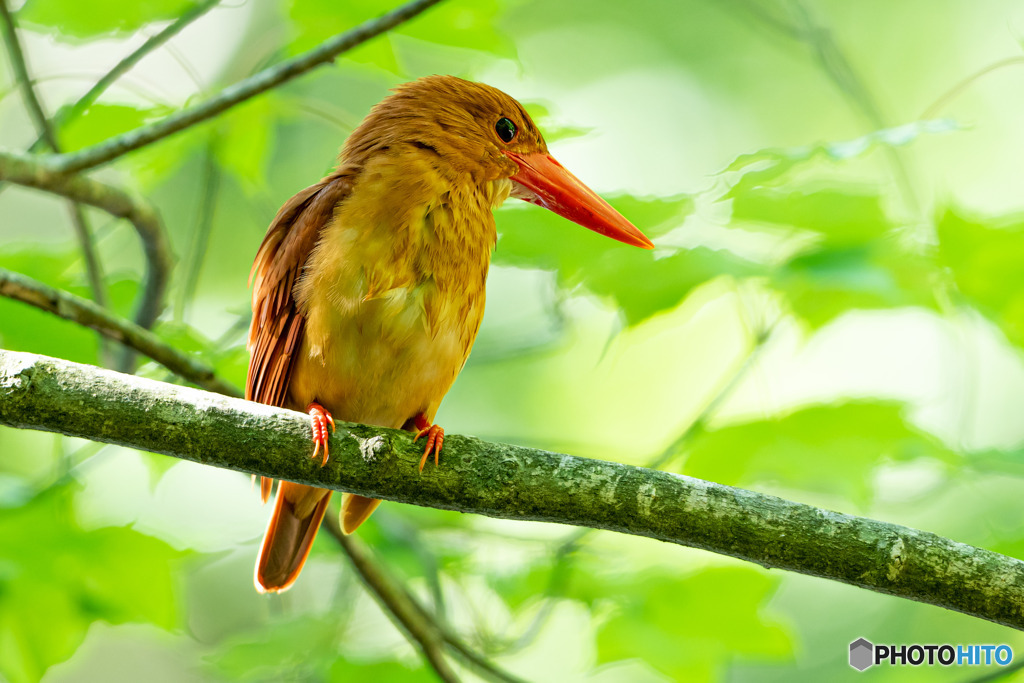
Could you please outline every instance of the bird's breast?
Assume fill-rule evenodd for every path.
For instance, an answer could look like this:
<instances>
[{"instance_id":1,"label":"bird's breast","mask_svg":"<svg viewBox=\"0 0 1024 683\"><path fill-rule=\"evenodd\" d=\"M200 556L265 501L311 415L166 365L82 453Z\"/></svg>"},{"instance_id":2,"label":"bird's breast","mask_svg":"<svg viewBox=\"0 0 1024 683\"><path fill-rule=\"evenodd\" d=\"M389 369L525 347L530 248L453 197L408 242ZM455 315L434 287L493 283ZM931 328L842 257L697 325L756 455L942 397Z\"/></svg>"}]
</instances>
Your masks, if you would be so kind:
<instances>
[{"instance_id":1,"label":"bird's breast","mask_svg":"<svg viewBox=\"0 0 1024 683\"><path fill-rule=\"evenodd\" d=\"M294 367L290 390L293 402L301 406L316 399L340 419L397 427L421 411L430 419L467 359L484 313L486 275L495 237L489 197L473 193L470 188L432 187L430 180L390 187L387 196L403 193L407 200L390 207L370 199L377 193L360 191L379 189L380 179L371 178L366 187L356 186L351 197L342 204L311 255L296 291L306 321L302 349Z\"/></svg>"}]
</instances>

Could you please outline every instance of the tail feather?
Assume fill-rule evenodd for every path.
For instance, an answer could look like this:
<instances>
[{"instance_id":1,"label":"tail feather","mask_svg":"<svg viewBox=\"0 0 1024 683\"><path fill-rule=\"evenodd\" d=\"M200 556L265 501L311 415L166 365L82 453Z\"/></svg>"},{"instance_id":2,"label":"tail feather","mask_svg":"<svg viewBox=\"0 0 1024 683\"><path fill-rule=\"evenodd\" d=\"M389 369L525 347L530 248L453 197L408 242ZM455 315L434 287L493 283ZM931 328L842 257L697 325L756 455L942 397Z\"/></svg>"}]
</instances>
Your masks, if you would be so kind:
<instances>
[{"instance_id":1,"label":"tail feather","mask_svg":"<svg viewBox=\"0 0 1024 683\"><path fill-rule=\"evenodd\" d=\"M257 560L255 575L255 584L258 592L280 592L290 587L298 576L307 558L329 502L331 491L282 481L279 486L274 509Z\"/></svg>"},{"instance_id":2,"label":"tail feather","mask_svg":"<svg viewBox=\"0 0 1024 683\"><path fill-rule=\"evenodd\" d=\"M380 503L380 500L347 493L343 496L342 502L341 525L345 534L351 534L370 516Z\"/></svg>"}]
</instances>

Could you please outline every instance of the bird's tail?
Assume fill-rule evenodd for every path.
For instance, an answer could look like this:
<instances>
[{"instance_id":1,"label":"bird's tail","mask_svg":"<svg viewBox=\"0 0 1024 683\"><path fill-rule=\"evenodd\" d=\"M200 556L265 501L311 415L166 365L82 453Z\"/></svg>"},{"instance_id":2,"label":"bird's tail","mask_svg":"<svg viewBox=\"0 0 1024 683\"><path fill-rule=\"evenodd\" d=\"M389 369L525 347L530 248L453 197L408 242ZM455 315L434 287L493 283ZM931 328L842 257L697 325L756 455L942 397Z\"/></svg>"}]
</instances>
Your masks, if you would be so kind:
<instances>
[{"instance_id":1,"label":"bird's tail","mask_svg":"<svg viewBox=\"0 0 1024 683\"><path fill-rule=\"evenodd\" d=\"M341 526L345 534L351 534L370 516L380 503L380 500L347 493L342 498Z\"/></svg>"},{"instance_id":2,"label":"bird's tail","mask_svg":"<svg viewBox=\"0 0 1024 683\"><path fill-rule=\"evenodd\" d=\"M298 576L306 560L330 499L331 491L283 481L279 487L274 509L257 560L255 575L255 586L259 592L280 592L290 587Z\"/></svg>"}]
</instances>

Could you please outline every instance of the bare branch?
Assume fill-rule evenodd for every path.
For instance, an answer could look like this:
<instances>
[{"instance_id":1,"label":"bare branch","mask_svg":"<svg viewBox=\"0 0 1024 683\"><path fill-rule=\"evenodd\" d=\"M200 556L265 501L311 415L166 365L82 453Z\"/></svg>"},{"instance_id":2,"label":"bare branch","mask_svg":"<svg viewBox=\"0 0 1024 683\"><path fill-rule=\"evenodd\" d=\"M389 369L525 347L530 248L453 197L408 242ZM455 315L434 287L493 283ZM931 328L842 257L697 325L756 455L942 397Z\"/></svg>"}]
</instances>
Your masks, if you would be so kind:
<instances>
[{"instance_id":1,"label":"bare branch","mask_svg":"<svg viewBox=\"0 0 1024 683\"><path fill-rule=\"evenodd\" d=\"M326 516L324 524L340 545L370 592L374 595L386 612L394 617L395 625L404 632L413 644L419 648L423 656L442 681L458 683L459 679L444 657L444 641L434 625L411 602L411 596L392 579L384 573L381 567L373 562L366 550L358 541L345 535L341 530L337 520L332 516Z\"/></svg>"},{"instance_id":2,"label":"bare branch","mask_svg":"<svg viewBox=\"0 0 1024 683\"><path fill-rule=\"evenodd\" d=\"M708 550L774 568L785 569L943 607L1024 631L1024 562L915 529L838 513L750 491L645 468L582 458L453 435L446 438L443 467L416 471L421 452L409 432L341 423L331 442L332 459L322 468L311 457L308 415L32 354L0 351L0 425L50 431L169 455L209 465L400 502L516 520L543 521L611 530Z\"/></svg>"},{"instance_id":3,"label":"bare branch","mask_svg":"<svg viewBox=\"0 0 1024 683\"><path fill-rule=\"evenodd\" d=\"M149 38L135 50L120 61L97 81L87 92L71 105L58 111L53 118L54 125L58 127L78 117L87 109L113 84L146 56L158 48L217 5L220 0L204 0L190 8L177 19ZM41 135L30 148L28 152L37 152L47 141Z\"/></svg>"},{"instance_id":4,"label":"bare branch","mask_svg":"<svg viewBox=\"0 0 1024 683\"><path fill-rule=\"evenodd\" d=\"M144 286L135 315L135 324L148 329L155 323L164 305L164 295L169 281L172 262L169 243L162 224L154 208L143 199L82 175L67 175L56 171L40 159L0 150L0 180L47 191L103 210L114 216L128 220L133 226L141 239L147 263Z\"/></svg>"},{"instance_id":5,"label":"bare branch","mask_svg":"<svg viewBox=\"0 0 1024 683\"><path fill-rule=\"evenodd\" d=\"M441 646L448 645L483 677L489 680L505 683L521 683L521 679L504 672L478 653L469 648L433 615L426 610L407 589L386 572L379 563L374 563L364 546L353 537L344 534L336 517L326 516L324 525L345 553L367 587L416 643L442 679L446 677L434 664L436 658L441 658Z\"/></svg>"},{"instance_id":6,"label":"bare branch","mask_svg":"<svg viewBox=\"0 0 1024 683\"><path fill-rule=\"evenodd\" d=\"M154 123L106 140L98 144L73 153L57 155L48 160L54 169L64 172L80 171L100 165L215 116L257 95L291 80L320 65L332 62L337 56L414 17L441 0L414 0L386 14L364 23L352 30L335 36L309 51L260 72L223 90L217 95L203 102Z\"/></svg>"},{"instance_id":7,"label":"bare branch","mask_svg":"<svg viewBox=\"0 0 1024 683\"><path fill-rule=\"evenodd\" d=\"M216 376L212 368L168 345L154 333L116 315L92 302L65 291L53 288L23 275L0 268L0 295L22 302L97 331L105 337L130 347L156 361L172 372L195 384L208 390L234 397L241 397L239 390Z\"/></svg>"},{"instance_id":8,"label":"bare branch","mask_svg":"<svg viewBox=\"0 0 1024 683\"><path fill-rule=\"evenodd\" d=\"M199 185L201 196L195 229L184 261L185 271L179 294L175 297L174 316L175 321L184 321L186 309L190 307L194 299L203 262L207 253L210 236L212 230L220 185L220 173L214 149L214 139L212 135L206 149L204 167L199 179Z\"/></svg>"},{"instance_id":9,"label":"bare branch","mask_svg":"<svg viewBox=\"0 0 1024 683\"><path fill-rule=\"evenodd\" d=\"M41 139L55 152L60 151L52 128L32 85L32 81L17 34L16 26L12 15L7 5L7 0L0 0L0 15L4 36L4 40L15 77L21 90L25 105Z\"/></svg>"},{"instance_id":10,"label":"bare branch","mask_svg":"<svg viewBox=\"0 0 1024 683\"><path fill-rule=\"evenodd\" d=\"M21 88L26 106L39 135L36 145L48 145L52 151L57 153L61 152L54 128L45 111L35 91L21 45L17 35L17 27L7 5L7 0L0 0L0 19L3 25L4 39L8 54L16 80ZM106 306L106 296L101 269L86 216L80 205L69 200L69 210L73 227L82 252L87 276L94 300L101 306Z\"/></svg>"}]
</instances>

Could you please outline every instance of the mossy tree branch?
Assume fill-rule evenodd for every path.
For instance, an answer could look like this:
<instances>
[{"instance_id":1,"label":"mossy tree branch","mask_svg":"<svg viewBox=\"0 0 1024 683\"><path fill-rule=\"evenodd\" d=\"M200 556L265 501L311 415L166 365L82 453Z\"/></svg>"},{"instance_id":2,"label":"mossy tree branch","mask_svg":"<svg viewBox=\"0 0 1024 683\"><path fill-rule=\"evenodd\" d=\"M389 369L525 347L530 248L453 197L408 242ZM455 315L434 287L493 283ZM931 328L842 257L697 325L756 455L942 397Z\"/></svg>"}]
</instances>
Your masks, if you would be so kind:
<instances>
[{"instance_id":1,"label":"mossy tree branch","mask_svg":"<svg viewBox=\"0 0 1024 683\"><path fill-rule=\"evenodd\" d=\"M49 431L137 448L216 466L395 501L504 518L553 522L616 531L713 551L774 568L786 569L942 607L1024 630L1024 562L915 529L829 511L762 494L649 469L454 436L446 437L442 466L417 472L420 450L408 432L341 423L331 442L331 460L323 469L312 458L307 415L36 355L0 351L0 425Z\"/></svg>"},{"instance_id":2,"label":"mossy tree branch","mask_svg":"<svg viewBox=\"0 0 1024 683\"><path fill-rule=\"evenodd\" d=\"M163 310L165 293L169 282L173 260L168 238L158 214L151 204L142 198L83 175L59 173L38 158L11 152L0 151L0 180L44 191L104 210L110 215L130 221L140 238L147 263L143 288L135 314L135 323L144 328L151 328ZM131 357L126 354L122 366L128 366Z\"/></svg>"}]
</instances>

